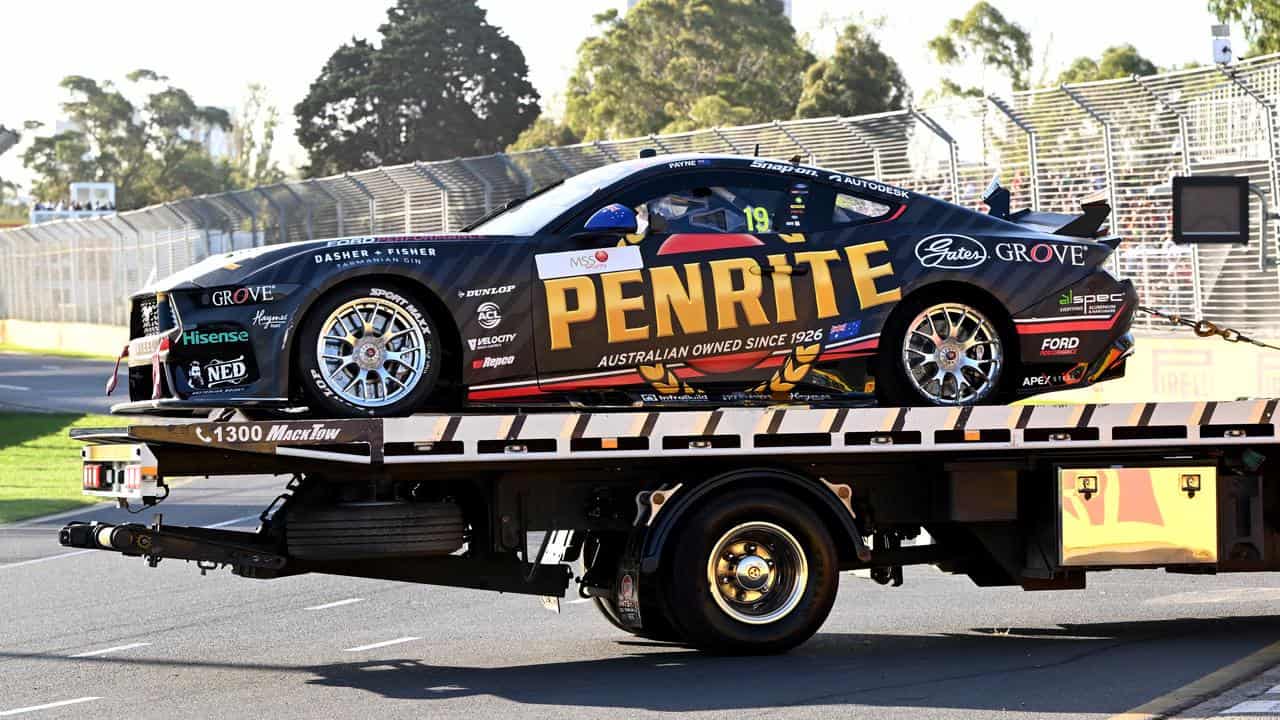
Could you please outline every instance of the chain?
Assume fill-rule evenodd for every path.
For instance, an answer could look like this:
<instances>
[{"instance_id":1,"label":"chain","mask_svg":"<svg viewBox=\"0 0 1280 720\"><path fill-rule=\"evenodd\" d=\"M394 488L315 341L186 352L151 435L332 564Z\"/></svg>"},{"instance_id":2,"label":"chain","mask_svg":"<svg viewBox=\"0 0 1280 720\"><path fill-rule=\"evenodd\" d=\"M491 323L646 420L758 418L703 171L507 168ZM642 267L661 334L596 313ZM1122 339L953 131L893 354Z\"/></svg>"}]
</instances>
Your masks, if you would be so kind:
<instances>
[{"instance_id":1,"label":"chain","mask_svg":"<svg viewBox=\"0 0 1280 720\"><path fill-rule=\"evenodd\" d=\"M1237 343L1242 342L1267 349L1280 350L1280 346L1269 344L1247 336L1236 330L1225 326L1221 327L1206 319L1194 320L1183 317L1176 313L1165 312L1158 309L1144 306L1138 306L1138 310L1152 316L1169 321L1173 325L1191 328L1198 337L1205 337L1218 336L1231 343Z\"/></svg>"}]
</instances>

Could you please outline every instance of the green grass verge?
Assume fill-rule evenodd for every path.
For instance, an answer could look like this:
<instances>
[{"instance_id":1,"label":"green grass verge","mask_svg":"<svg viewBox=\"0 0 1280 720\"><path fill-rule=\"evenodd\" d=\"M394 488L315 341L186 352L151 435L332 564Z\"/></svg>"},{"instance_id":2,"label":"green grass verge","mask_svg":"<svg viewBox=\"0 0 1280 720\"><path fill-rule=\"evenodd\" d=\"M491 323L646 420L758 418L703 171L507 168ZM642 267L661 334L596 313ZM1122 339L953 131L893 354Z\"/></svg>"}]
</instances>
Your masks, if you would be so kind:
<instances>
[{"instance_id":1,"label":"green grass verge","mask_svg":"<svg viewBox=\"0 0 1280 720\"><path fill-rule=\"evenodd\" d=\"M70 439L67 432L73 427L100 427L128 425L128 418L99 415L0 413L0 524L57 512L95 502L81 493L80 450L82 443Z\"/></svg>"},{"instance_id":2,"label":"green grass verge","mask_svg":"<svg viewBox=\"0 0 1280 720\"><path fill-rule=\"evenodd\" d=\"M115 361L116 357L109 354L87 353L54 349L34 348L4 343L0 343L0 353L7 352L46 356L79 359L89 359Z\"/></svg>"}]
</instances>

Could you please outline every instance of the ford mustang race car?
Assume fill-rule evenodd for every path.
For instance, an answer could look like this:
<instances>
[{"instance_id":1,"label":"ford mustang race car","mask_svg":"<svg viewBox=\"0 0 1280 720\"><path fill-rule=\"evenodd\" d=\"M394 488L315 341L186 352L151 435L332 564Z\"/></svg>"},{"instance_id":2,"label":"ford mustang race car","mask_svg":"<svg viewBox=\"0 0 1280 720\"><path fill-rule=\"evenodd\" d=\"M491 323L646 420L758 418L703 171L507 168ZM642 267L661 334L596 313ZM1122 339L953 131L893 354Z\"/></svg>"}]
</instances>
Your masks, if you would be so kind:
<instances>
[{"instance_id":1,"label":"ford mustang race car","mask_svg":"<svg viewBox=\"0 0 1280 720\"><path fill-rule=\"evenodd\" d=\"M1095 239L1108 208L1089 204L1081 216L1008 211L1008 193L993 182L986 214L885 184L795 163L736 156L650 155L584 172L508 204L457 234L355 237L267 246L210 258L133 295L127 356L130 402L115 406L117 412L302 409L324 416L385 416L490 405L679 406L779 403L958 405L1005 402L1019 396L1082 385L1120 375L1133 342L1128 330L1138 300L1134 288L1102 268L1120 239Z\"/></svg>"}]
</instances>

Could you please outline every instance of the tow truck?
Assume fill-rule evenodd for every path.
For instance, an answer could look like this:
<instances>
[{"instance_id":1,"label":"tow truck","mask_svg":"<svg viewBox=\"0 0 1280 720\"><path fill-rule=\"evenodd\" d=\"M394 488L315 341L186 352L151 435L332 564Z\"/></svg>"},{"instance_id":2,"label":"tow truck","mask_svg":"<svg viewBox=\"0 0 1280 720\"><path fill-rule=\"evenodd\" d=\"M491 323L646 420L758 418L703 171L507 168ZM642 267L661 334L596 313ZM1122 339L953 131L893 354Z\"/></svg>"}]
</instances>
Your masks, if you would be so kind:
<instances>
[{"instance_id":1,"label":"tow truck","mask_svg":"<svg viewBox=\"0 0 1280 720\"><path fill-rule=\"evenodd\" d=\"M136 523L72 522L59 531L62 545L140 556L151 564L177 558L256 580L320 573L538 595L552 608L570 591L591 599L609 622L634 635L725 653L782 653L816 633L834 605L840 572L863 570L881 584L902 585L905 565L932 565L983 586L1017 586L1030 591L1081 589L1091 572L1130 567L1196 574L1280 570L1280 463L1275 414L1280 398L1214 402L888 408L799 406L687 409L424 414L388 419L247 419L225 411L205 421L71 431L83 442L83 492L144 508L168 497L171 479L186 476L273 474L286 478L284 492L263 511L256 532ZM1175 231L1210 239L1247 236L1247 214L1218 235L1185 220L1175 180ZM1240 333L1197 324L1196 331L1241 341Z\"/></svg>"},{"instance_id":2,"label":"tow truck","mask_svg":"<svg viewBox=\"0 0 1280 720\"><path fill-rule=\"evenodd\" d=\"M360 420L214 421L72 431L83 447L84 492L145 507L167 497L170 477L278 473L289 480L254 532L149 524L70 523L59 531L62 545L141 556L152 564L171 557L257 579L321 573L529 594L559 602L573 583L613 624L635 635L734 653L779 652L816 633L835 601L839 572L866 568L878 582L899 586L906 565L931 564L984 586L1020 586L1027 590L1083 589L1089 571L1117 568L1162 568L1174 573L1280 570L1280 472L1274 415L1280 399L1223 402L861 409L805 407L517 414L448 414ZM924 529L932 541L907 546Z\"/></svg>"}]
</instances>

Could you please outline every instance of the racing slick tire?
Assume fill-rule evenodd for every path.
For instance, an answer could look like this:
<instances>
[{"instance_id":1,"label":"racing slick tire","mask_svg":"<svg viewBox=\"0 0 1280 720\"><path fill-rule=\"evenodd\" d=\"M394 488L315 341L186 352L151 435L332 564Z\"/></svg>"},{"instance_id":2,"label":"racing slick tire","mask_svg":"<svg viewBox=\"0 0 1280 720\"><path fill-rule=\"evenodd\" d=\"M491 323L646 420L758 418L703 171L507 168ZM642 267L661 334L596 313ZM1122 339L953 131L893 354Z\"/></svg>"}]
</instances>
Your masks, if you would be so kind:
<instances>
[{"instance_id":1,"label":"racing slick tire","mask_svg":"<svg viewBox=\"0 0 1280 720\"><path fill-rule=\"evenodd\" d=\"M724 495L702 505L681 523L671 545L672 550L661 588L675 629L686 642L701 649L729 654L767 654L787 651L811 637L825 621L835 601L840 571L833 540L817 513L788 494L769 489L750 489Z\"/></svg>"},{"instance_id":2,"label":"racing slick tire","mask_svg":"<svg viewBox=\"0 0 1280 720\"><path fill-rule=\"evenodd\" d=\"M1012 399L1016 370L1018 345L1006 313L984 299L958 294L949 299L932 296L909 298L900 306L884 329L877 365L879 403L883 406L951 406L1001 404Z\"/></svg>"},{"instance_id":3,"label":"racing slick tire","mask_svg":"<svg viewBox=\"0 0 1280 720\"><path fill-rule=\"evenodd\" d=\"M302 391L318 415L339 417L389 417L407 415L420 408L435 389L443 360L440 336L425 305L396 284L374 281L345 286L316 302L302 322L297 341L299 345L297 374Z\"/></svg>"}]
</instances>

